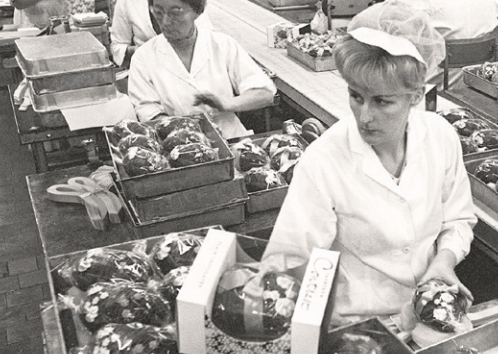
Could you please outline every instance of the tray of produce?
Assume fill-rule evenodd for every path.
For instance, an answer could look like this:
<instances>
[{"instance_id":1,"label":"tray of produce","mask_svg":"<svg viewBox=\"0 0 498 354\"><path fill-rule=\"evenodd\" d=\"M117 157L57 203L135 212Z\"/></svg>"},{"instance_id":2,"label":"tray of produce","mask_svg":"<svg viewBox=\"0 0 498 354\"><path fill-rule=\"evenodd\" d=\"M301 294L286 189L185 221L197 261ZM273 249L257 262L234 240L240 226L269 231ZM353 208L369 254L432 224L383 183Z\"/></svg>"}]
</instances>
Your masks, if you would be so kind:
<instances>
[{"instance_id":1,"label":"tray of produce","mask_svg":"<svg viewBox=\"0 0 498 354\"><path fill-rule=\"evenodd\" d=\"M468 109L459 107L443 111L436 112L451 123L459 135L462 148L463 156L471 155L476 153L498 149L498 125L488 120Z\"/></svg>"},{"instance_id":2,"label":"tray of produce","mask_svg":"<svg viewBox=\"0 0 498 354\"><path fill-rule=\"evenodd\" d=\"M115 184L116 191L124 206L125 213L129 221L132 225L134 234L139 238L147 238L155 235L181 231L187 228L200 228L212 225L220 225L225 227L240 224L245 221L245 205L248 200L248 198L234 200L224 204L207 207L191 211L184 211L180 213L172 214L165 217L157 217L151 220L141 221L134 207L125 197L119 185Z\"/></svg>"},{"instance_id":3,"label":"tray of produce","mask_svg":"<svg viewBox=\"0 0 498 354\"><path fill-rule=\"evenodd\" d=\"M209 229L223 229L220 225L174 233L171 233L99 248L54 256L47 258L50 292L55 311L55 322L62 339L65 352L76 352L137 353L155 353L154 349L160 344L162 353L178 353L176 327L176 298Z\"/></svg>"},{"instance_id":4,"label":"tray of produce","mask_svg":"<svg viewBox=\"0 0 498 354\"><path fill-rule=\"evenodd\" d=\"M488 151L486 152L472 154L471 156L464 156L465 166L469 176L473 196L495 211L498 211L498 193L496 189L498 182L498 151Z\"/></svg>"},{"instance_id":5,"label":"tray of produce","mask_svg":"<svg viewBox=\"0 0 498 354\"><path fill-rule=\"evenodd\" d=\"M306 141L300 137L287 134L274 133L276 134L266 134L256 135L242 139L230 145L232 151L235 157L234 163L237 170L243 174L249 198L246 208L249 214L281 207L288 190L288 186L292 179L294 168L302 154L308 145Z\"/></svg>"},{"instance_id":6,"label":"tray of produce","mask_svg":"<svg viewBox=\"0 0 498 354\"><path fill-rule=\"evenodd\" d=\"M128 120L122 121L114 126L104 128L111 153L113 163L116 171L116 181L121 186L125 199L147 198L217 183L234 180L234 157L226 141L210 120L203 114L183 117L164 117L160 119L147 122L140 122Z\"/></svg>"},{"instance_id":7,"label":"tray of produce","mask_svg":"<svg viewBox=\"0 0 498 354\"><path fill-rule=\"evenodd\" d=\"M467 66L462 68L464 74L463 78L465 84L498 100L498 62L486 62L486 63L477 65Z\"/></svg>"},{"instance_id":8,"label":"tray of produce","mask_svg":"<svg viewBox=\"0 0 498 354\"><path fill-rule=\"evenodd\" d=\"M332 49L337 39L337 35L331 32L319 35L312 33L305 33L294 38L287 46L287 55L315 71L319 72L332 70L336 68L332 53Z\"/></svg>"}]
</instances>

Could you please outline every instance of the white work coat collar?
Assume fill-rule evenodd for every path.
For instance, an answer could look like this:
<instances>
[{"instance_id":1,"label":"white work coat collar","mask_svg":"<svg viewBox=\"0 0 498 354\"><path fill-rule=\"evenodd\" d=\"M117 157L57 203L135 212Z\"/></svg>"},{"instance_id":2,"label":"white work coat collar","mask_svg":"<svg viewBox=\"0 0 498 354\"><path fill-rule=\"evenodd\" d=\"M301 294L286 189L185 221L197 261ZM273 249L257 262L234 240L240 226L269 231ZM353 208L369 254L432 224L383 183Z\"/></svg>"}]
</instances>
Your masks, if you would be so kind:
<instances>
[{"instance_id":1,"label":"white work coat collar","mask_svg":"<svg viewBox=\"0 0 498 354\"><path fill-rule=\"evenodd\" d=\"M402 196L403 178L404 174L410 173L410 162L414 161L420 157L420 152L423 148L423 142L427 133L426 128L423 124L420 124L417 118L417 109L413 108L410 112L407 129L407 148L405 160L405 168L398 186L394 180L382 164L372 147L363 140L358 130L356 121L352 115L349 119L348 126L348 139L351 151L356 155L357 167L361 169L365 174L377 182L389 189L393 192Z\"/></svg>"},{"instance_id":2,"label":"white work coat collar","mask_svg":"<svg viewBox=\"0 0 498 354\"><path fill-rule=\"evenodd\" d=\"M160 35L161 37L157 44L159 53L162 55L167 56L168 59L164 58L164 62L169 64L166 69L179 78L196 87L194 78L209 61L209 55L205 54L210 52L210 43L207 39L206 32L197 26L198 34L194 49L190 72L186 68L178 56L173 48L164 35Z\"/></svg>"}]
</instances>

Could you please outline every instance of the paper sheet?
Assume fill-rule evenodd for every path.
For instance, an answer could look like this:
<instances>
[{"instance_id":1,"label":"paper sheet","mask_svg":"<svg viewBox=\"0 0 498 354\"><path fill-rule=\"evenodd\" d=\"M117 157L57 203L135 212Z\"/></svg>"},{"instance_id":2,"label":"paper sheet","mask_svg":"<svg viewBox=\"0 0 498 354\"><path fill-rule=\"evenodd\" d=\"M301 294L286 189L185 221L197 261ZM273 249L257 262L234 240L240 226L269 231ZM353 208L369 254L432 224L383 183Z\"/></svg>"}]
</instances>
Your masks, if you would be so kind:
<instances>
[{"instance_id":1,"label":"paper sheet","mask_svg":"<svg viewBox=\"0 0 498 354\"><path fill-rule=\"evenodd\" d=\"M113 125L124 119L128 119L137 120L137 119L134 109L128 96L118 92L117 98L105 103L65 109L60 110L65 117L71 131L90 128L108 126Z\"/></svg>"}]
</instances>

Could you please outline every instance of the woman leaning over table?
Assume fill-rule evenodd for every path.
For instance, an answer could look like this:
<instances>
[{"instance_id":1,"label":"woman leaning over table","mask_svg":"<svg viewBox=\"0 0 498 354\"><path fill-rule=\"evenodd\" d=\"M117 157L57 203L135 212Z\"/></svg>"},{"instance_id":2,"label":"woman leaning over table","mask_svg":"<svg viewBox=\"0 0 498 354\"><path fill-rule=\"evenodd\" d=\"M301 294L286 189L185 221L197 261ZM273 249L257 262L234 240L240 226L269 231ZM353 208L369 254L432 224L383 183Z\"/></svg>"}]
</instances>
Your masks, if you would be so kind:
<instances>
[{"instance_id":1,"label":"woman leaning over table","mask_svg":"<svg viewBox=\"0 0 498 354\"><path fill-rule=\"evenodd\" d=\"M129 76L129 95L140 121L153 119L165 115L186 115L201 111L211 118L221 130L225 138L247 135L247 131L234 112L253 110L265 107L272 103L276 89L272 81L232 37L222 33L211 31L195 25L194 21L204 10L206 0L148 0L151 10L161 28L162 35L155 37L137 49L132 59Z\"/></svg>"},{"instance_id":2,"label":"woman leaning over table","mask_svg":"<svg viewBox=\"0 0 498 354\"><path fill-rule=\"evenodd\" d=\"M111 52L113 56L113 61L118 65L128 69L132 55L137 48L151 38L161 33L160 27L149 10L148 0L117 0L115 7L112 21L111 34ZM206 28L211 29L212 25L205 10L196 21L197 24Z\"/></svg>"},{"instance_id":3,"label":"woman leaning over table","mask_svg":"<svg viewBox=\"0 0 498 354\"><path fill-rule=\"evenodd\" d=\"M297 260L307 259L314 246L341 252L332 320L335 325L371 317L399 313L404 305L410 302L417 286L433 279L441 279L450 285L454 284L471 300L472 294L457 278L453 268L468 254L473 237L472 229L476 222L468 177L463 162L459 139L453 127L443 118L434 113L414 108L423 99L426 71L445 58L444 41L440 34L428 25L427 15L404 7L382 3L370 7L354 18L348 28L348 34L336 45L334 56L339 71L347 83L353 115L341 119L309 146L298 164L264 256L270 262L272 256L284 252ZM288 243L289 252L281 245ZM300 248L301 254L291 252Z\"/></svg>"}]
</instances>

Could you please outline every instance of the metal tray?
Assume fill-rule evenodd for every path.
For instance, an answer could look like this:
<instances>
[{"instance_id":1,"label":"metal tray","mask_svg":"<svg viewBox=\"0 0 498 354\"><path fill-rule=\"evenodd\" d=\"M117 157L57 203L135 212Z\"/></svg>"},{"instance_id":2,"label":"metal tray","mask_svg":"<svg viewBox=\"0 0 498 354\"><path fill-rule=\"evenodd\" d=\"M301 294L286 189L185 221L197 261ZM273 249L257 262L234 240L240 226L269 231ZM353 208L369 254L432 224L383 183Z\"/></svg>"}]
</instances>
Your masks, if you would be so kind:
<instances>
[{"instance_id":1,"label":"metal tray","mask_svg":"<svg viewBox=\"0 0 498 354\"><path fill-rule=\"evenodd\" d=\"M112 84L115 82L114 65L110 64L109 65L100 67L86 69L70 72L58 74L51 74L43 76L30 77L23 73L24 75L31 84L34 93L39 95L67 91L92 87Z\"/></svg>"},{"instance_id":2,"label":"metal tray","mask_svg":"<svg viewBox=\"0 0 498 354\"><path fill-rule=\"evenodd\" d=\"M224 227L240 224L245 221L245 204L247 199L233 202L218 206L170 216L142 222L138 219L137 214L132 205L125 199L123 194L118 185L115 185L118 191L118 195L123 203L126 215L133 226L133 231L136 237L141 238L146 238L157 235L183 231L188 228L191 229L207 227L211 225L220 225Z\"/></svg>"},{"instance_id":3,"label":"metal tray","mask_svg":"<svg viewBox=\"0 0 498 354\"><path fill-rule=\"evenodd\" d=\"M480 353L494 353L498 352L498 320L496 320L483 325L463 334L454 336L444 341L422 349L414 351L418 354L442 354L465 353L464 351L457 352L457 349L461 346L467 349L474 348Z\"/></svg>"},{"instance_id":4,"label":"metal tray","mask_svg":"<svg viewBox=\"0 0 498 354\"><path fill-rule=\"evenodd\" d=\"M122 189L124 195L127 199L146 198L180 191L221 182L226 181L230 181L234 179L234 157L228 146L227 142L221 136L210 120L203 115L189 117L197 118L203 132L212 142L213 148L218 148L219 160L183 167L168 170L149 174L132 177L128 176L121 165L117 161L119 158L114 151L109 140L109 136L106 131L106 138L110 147L112 159L114 167L117 172L116 180ZM154 122L148 122L148 124L154 124Z\"/></svg>"},{"instance_id":5,"label":"metal tray","mask_svg":"<svg viewBox=\"0 0 498 354\"><path fill-rule=\"evenodd\" d=\"M466 66L462 68L463 74L464 83L469 86L494 98L498 100L498 84L492 82L476 75L476 71L483 65L478 65Z\"/></svg>"},{"instance_id":6,"label":"metal tray","mask_svg":"<svg viewBox=\"0 0 498 354\"><path fill-rule=\"evenodd\" d=\"M331 353L337 351L337 346L343 334L348 333L348 334L367 335L377 342L382 348L382 354L408 354L413 352L405 343L394 334L377 318L372 318L338 328L328 332L323 339L323 345L321 353Z\"/></svg>"},{"instance_id":7,"label":"metal tray","mask_svg":"<svg viewBox=\"0 0 498 354\"><path fill-rule=\"evenodd\" d=\"M232 180L186 190L153 197L130 200L129 202L136 214L139 221L149 221L161 218L173 216L226 205L234 203L247 201L248 197L243 177L238 172L236 177Z\"/></svg>"},{"instance_id":8,"label":"metal tray","mask_svg":"<svg viewBox=\"0 0 498 354\"><path fill-rule=\"evenodd\" d=\"M91 68L106 66L111 64L108 53L104 45L89 32L84 31L47 36L19 38L15 41L18 60L20 66L27 77L31 77L52 74L58 74Z\"/></svg>"},{"instance_id":9,"label":"metal tray","mask_svg":"<svg viewBox=\"0 0 498 354\"><path fill-rule=\"evenodd\" d=\"M116 87L113 83L99 86L82 88L73 90L42 94L35 94L31 81L28 81L28 91L34 111L37 112L48 112L67 108L71 108L107 102L117 97L117 91Z\"/></svg>"},{"instance_id":10,"label":"metal tray","mask_svg":"<svg viewBox=\"0 0 498 354\"><path fill-rule=\"evenodd\" d=\"M246 205L246 210L248 214L274 209L280 208L288 192L288 185L279 187L255 192L248 193L249 199ZM249 136L254 143L260 146L265 142L268 137L275 134L283 134L280 132L273 132L269 133L266 133ZM308 143L300 137L295 137L301 144L304 151L308 145Z\"/></svg>"},{"instance_id":11,"label":"metal tray","mask_svg":"<svg viewBox=\"0 0 498 354\"><path fill-rule=\"evenodd\" d=\"M477 199L493 210L498 212L498 193L489 187L483 182L474 175L475 170L478 166L481 163L485 160L490 158L494 158L498 159L498 152L496 149L483 152L464 155L464 161L470 182L471 187L472 195Z\"/></svg>"},{"instance_id":12,"label":"metal tray","mask_svg":"<svg viewBox=\"0 0 498 354\"><path fill-rule=\"evenodd\" d=\"M53 316L50 323L51 329L50 334L57 340L59 345L57 353L64 354L72 352L72 348L81 347L91 344L93 341L92 337L71 310L67 309L60 299L60 295L65 295L69 286L57 274L57 270L61 265L70 260L81 255L85 255L89 250L85 250L49 257L47 258L48 268L48 280L53 308ZM145 242L146 247L145 251L150 252L153 246L158 243L163 241L165 234L158 234L143 240L135 240L117 244L108 245L104 248L132 251L137 244ZM200 236L206 236L207 232L212 228L223 230L220 225L214 225L205 228L189 229L181 233Z\"/></svg>"},{"instance_id":13,"label":"metal tray","mask_svg":"<svg viewBox=\"0 0 498 354\"><path fill-rule=\"evenodd\" d=\"M304 52L299 49L294 45L292 43L288 43L287 48L287 55L308 67L317 72L333 70L336 69L334 58L331 56L318 57L314 57Z\"/></svg>"}]
</instances>

